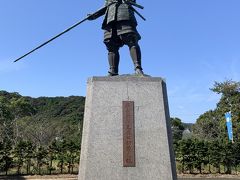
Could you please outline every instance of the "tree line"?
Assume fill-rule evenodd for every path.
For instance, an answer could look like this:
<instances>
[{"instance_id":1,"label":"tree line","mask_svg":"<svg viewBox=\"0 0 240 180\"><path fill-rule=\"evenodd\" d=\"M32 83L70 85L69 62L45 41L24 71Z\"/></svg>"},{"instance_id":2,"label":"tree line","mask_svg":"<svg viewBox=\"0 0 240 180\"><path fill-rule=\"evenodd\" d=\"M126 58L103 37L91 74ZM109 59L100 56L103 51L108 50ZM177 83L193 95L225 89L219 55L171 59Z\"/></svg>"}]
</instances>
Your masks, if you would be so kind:
<instances>
[{"instance_id":1,"label":"tree line","mask_svg":"<svg viewBox=\"0 0 240 180\"><path fill-rule=\"evenodd\" d=\"M16 146L12 146L11 142L7 141L8 142L0 142L0 167L2 174L6 175L10 174L25 175L37 174L39 175L46 174L50 174L48 175L59 173L63 174L64 173L72 174L78 172L78 168L80 149L79 145L72 141L68 142L64 140L57 140L53 141L51 145L47 146L47 147L39 145L39 146L34 145L31 141L21 140L17 142Z\"/></svg>"},{"instance_id":2,"label":"tree line","mask_svg":"<svg viewBox=\"0 0 240 180\"><path fill-rule=\"evenodd\" d=\"M177 142L175 149L177 168L179 173L189 173L193 174L201 173L199 174L206 173L223 173L230 174L239 172L240 160L240 142L238 141L234 143L215 140L213 141L200 140L196 138L191 138L187 139L183 139Z\"/></svg>"},{"instance_id":3,"label":"tree line","mask_svg":"<svg viewBox=\"0 0 240 180\"><path fill-rule=\"evenodd\" d=\"M84 106L85 98L77 96L63 97L46 97L34 98L21 96L17 93L9 93L5 91L0 91L0 175L9 174L41 174L64 173L77 173L79 159L83 120ZM240 83L230 80L223 82L216 82L211 89L215 93L220 94L221 97L215 109L210 110L199 116L195 124L185 124L178 118L171 118L173 139L178 172L183 173L230 173L239 171L240 161ZM231 111L233 127L234 143L228 141L225 119L224 113Z\"/></svg>"}]
</instances>

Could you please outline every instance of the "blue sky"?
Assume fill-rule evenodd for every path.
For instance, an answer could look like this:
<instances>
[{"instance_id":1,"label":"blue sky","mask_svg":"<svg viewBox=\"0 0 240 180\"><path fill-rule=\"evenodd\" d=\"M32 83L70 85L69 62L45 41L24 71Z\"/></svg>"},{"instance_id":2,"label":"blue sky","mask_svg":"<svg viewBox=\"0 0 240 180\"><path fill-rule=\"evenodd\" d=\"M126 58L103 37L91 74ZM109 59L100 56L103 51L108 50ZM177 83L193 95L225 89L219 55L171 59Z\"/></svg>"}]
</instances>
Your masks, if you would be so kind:
<instances>
[{"instance_id":1,"label":"blue sky","mask_svg":"<svg viewBox=\"0 0 240 180\"><path fill-rule=\"evenodd\" d=\"M146 22L138 18L139 25L138 29L142 37L140 44L142 51L144 72L155 77L161 77L166 78L169 98L170 111L171 117L179 117L185 122L195 122L198 116L208 110L214 108L220 97L209 90L215 81L223 81L227 79L240 80L240 34L240 10L240 0L169 0L147 1L139 0L138 3L145 6L145 10L138 10L147 18ZM0 89L12 92L16 91L23 95L36 97L43 96L59 96L80 95L85 96L86 90L86 81L89 76L106 76L108 68L107 52L102 42L103 34L101 28L102 18L92 21L88 21L17 63L11 63L14 59L22 55L38 45L59 33L84 17L89 13L93 12L102 6L105 1L94 0L90 1L70 0L26 0L22 1L10 0L0 0ZM133 72L133 66L128 52L128 48L124 46L121 50L120 74L128 74Z\"/></svg>"}]
</instances>

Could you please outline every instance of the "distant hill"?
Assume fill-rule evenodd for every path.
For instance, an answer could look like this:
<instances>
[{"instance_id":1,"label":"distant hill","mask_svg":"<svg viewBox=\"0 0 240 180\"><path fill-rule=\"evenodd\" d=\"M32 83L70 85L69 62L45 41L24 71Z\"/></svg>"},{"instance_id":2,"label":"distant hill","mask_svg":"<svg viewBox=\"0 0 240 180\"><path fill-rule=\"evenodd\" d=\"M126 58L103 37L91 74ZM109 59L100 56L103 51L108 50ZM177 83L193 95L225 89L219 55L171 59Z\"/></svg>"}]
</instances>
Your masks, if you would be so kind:
<instances>
[{"instance_id":1,"label":"distant hill","mask_svg":"<svg viewBox=\"0 0 240 180\"><path fill-rule=\"evenodd\" d=\"M44 97L34 98L27 96L22 96L16 92L10 93L6 91L0 91L0 102L4 108L4 106L9 109L10 115L0 119L0 141L3 141L7 134L7 138L11 138L11 140L15 143L21 139L25 140L29 140L35 144L38 145L48 146L53 140L58 139L63 139L67 141L75 141L80 145L82 129L84 111L85 97L80 96L58 97ZM193 123L182 123L183 128L192 131ZM8 126L3 126L8 122Z\"/></svg>"}]
</instances>

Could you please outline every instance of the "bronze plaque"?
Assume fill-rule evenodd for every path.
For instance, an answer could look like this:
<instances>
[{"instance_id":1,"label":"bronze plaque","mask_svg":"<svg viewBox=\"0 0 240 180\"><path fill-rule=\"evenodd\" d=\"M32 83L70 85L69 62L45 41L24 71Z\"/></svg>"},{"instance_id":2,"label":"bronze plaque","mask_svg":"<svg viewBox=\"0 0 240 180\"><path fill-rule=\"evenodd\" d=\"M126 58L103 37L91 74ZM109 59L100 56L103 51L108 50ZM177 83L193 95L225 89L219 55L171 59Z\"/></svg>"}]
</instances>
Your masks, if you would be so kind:
<instances>
[{"instance_id":1,"label":"bronze plaque","mask_svg":"<svg viewBox=\"0 0 240 180\"><path fill-rule=\"evenodd\" d=\"M134 115L134 102L132 101L123 101L122 105L123 113L123 167L135 167L135 134Z\"/></svg>"}]
</instances>

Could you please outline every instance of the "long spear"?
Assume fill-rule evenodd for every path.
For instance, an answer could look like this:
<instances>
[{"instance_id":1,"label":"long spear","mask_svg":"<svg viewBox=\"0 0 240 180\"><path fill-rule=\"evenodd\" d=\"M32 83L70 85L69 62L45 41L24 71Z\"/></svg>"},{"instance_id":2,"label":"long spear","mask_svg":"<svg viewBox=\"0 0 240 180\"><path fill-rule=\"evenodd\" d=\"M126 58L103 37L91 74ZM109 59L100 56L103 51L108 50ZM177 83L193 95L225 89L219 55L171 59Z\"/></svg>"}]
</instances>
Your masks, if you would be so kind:
<instances>
[{"instance_id":1,"label":"long spear","mask_svg":"<svg viewBox=\"0 0 240 180\"><path fill-rule=\"evenodd\" d=\"M65 30L59 34L45 42L32 50L22 56L15 60L13 61L16 62L30 54L37 50L45 45L49 43L55 39L69 31L80 24L87 20L89 18L85 18L79 22L75 24L69 28Z\"/></svg>"},{"instance_id":2,"label":"long spear","mask_svg":"<svg viewBox=\"0 0 240 180\"><path fill-rule=\"evenodd\" d=\"M108 7L114 3L116 3L117 2L113 2L107 5L108 6L103 7L97 11L91 14L90 14L86 17L80 21L70 27L57 35L45 42L33 49L27 53L20 57L13 61L16 62L27 56L35 51L49 43L62 35L66 33L74 28L87 20L93 20L103 15L107 8ZM139 8L143 9L144 7L133 2L130 2L126 1L130 4ZM137 14L144 20L146 20L141 14L132 7L132 8L135 12Z\"/></svg>"},{"instance_id":3,"label":"long spear","mask_svg":"<svg viewBox=\"0 0 240 180\"><path fill-rule=\"evenodd\" d=\"M106 6L93 13L94 14L89 14L87 17L78 22L62 32L45 42L35 48L27 53L13 61L16 62L27 56L35 51L49 43L62 35L66 33L74 28L87 20L96 19L93 17L97 17L99 13L100 14L101 14L106 11L106 10L108 6Z\"/></svg>"}]
</instances>

